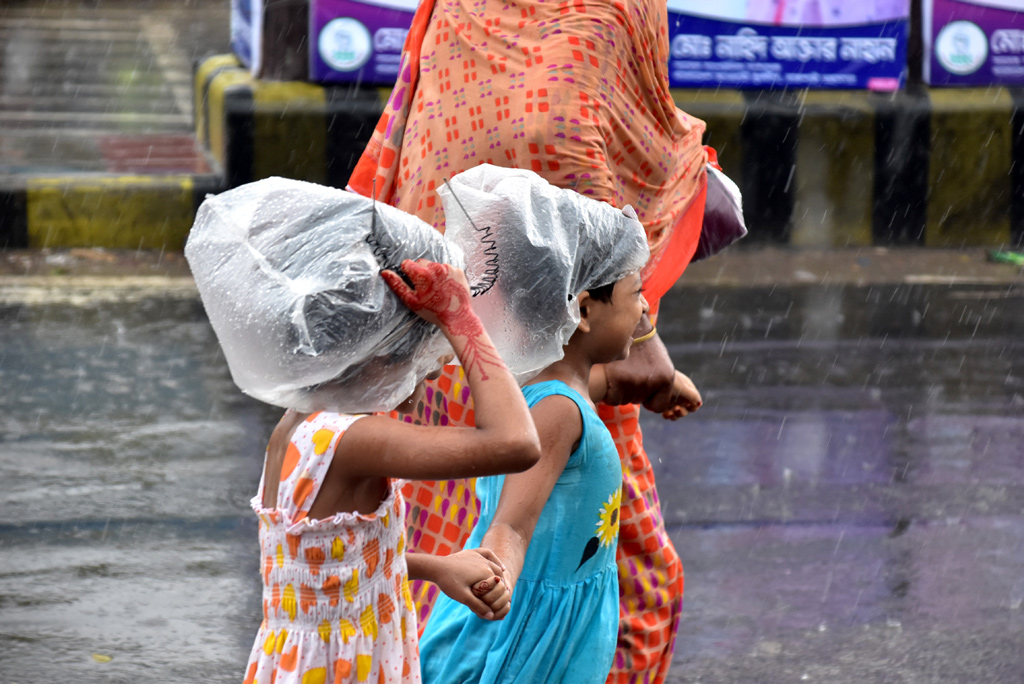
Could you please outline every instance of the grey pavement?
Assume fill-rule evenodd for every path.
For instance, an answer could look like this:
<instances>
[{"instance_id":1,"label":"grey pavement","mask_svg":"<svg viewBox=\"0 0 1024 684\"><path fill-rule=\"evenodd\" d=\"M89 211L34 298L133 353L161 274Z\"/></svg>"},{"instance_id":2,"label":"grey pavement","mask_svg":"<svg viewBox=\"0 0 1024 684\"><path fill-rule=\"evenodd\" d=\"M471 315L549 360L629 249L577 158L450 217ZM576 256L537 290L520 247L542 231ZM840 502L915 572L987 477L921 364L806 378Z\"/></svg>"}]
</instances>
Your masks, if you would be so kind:
<instances>
[{"instance_id":1,"label":"grey pavement","mask_svg":"<svg viewBox=\"0 0 1024 684\"><path fill-rule=\"evenodd\" d=\"M694 378L706 398L701 412L673 424L646 415L642 426L656 469L666 523L685 565L686 597L670 682L1024 683L1024 276L1019 268L990 262L984 250L883 249L805 250L743 245L692 267L666 300L659 327L677 364ZM260 618L256 525L246 507L258 481L262 446L279 412L242 396L233 385L180 253L85 250L0 251L0 482L0 666L0 682L238 682ZM208 173L210 163L191 133L191 62L227 49L228 0L8 0L0 5L0 175Z\"/></svg>"},{"instance_id":2,"label":"grey pavement","mask_svg":"<svg viewBox=\"0 0 1024 684\"><path fill-rule=\"evenodd\" d=\"M930 274L909 259L888 284L865 279L818 284L804 274L805 284L723 287L704 284L678 289L660 324L678 366L687 369L705 393L706 406L687 425L644 423L668 528L686 567L686 598L671 682L1023 682L1024 590L1024 293L1020 286L967 276L968 264ZM789 272L825 275L811 263Z\"/></svg>"},{"instance_id":3,"label":"grey pavement","mask_svg":"<svg viewBox=\"0 0 1024 684\"><path fill-rule=\"evenodd\" d=\"M699 413L672 424L647 415L642 424L656 473L666 523L686 569L686 598L670 682L894 682L1024 682L1024 285L1020 269L988 262L984 251L919 250L806 251L738 248L692 267L665 301L659 327L677 364L695 379L706 401ZM248 399L235 389L179 253L72 251L0 252L0 477L8 485L0 493L0 682L238 681L260 617L256 527L246 505L258 481L261 449L279 411Z\"/></svg>"}]
</instances>

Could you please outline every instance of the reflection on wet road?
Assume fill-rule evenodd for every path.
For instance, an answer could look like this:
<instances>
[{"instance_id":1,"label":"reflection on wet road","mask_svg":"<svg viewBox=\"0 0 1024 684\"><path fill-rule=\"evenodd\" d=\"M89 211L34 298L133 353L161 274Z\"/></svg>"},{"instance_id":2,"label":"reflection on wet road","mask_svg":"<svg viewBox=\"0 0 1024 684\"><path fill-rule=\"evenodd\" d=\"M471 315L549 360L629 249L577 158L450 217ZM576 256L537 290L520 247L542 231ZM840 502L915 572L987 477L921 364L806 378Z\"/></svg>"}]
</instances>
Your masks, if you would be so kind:
<instances>
[{"instance_id":1,"label":"reflection on wet road","mask_svg":"<svg viewBox=\"0 0 1024 684\"><path fill-rule=\"evenodd\" d=\"M694 418L675 424L645 422L645 440L658 469L658 484L666 521L686 568L686 596L672 677L678 682L1019 682L1024 676L1024 610L1024 290L995 287L912 286L807 288L683 290L659 322L678 366L688 370L705 393L705 406Z\"/></svg>"},{"instance_id":2,"label":"reflection on wet road","mask_svg":"<svg viewBox=\"0 0 1024 684\"><path fill-rule=\"evenodd\" d=\"M703 288L678 289L664 305L659 328L679 366L690 373L704 393L705 408L676 424L648 417L643 425L667 522L687 571L686 603L670 682L1020 682L1024 666L1024 399L1024 290L994 286ZM245 398L235 389L199 303L187 294L165 297L135 292L128 302L102 296L67 304L5 300L0 309L0 599L0 682L238 681L260 617L256 532L247 504L258 482L262 447L279 411Z\"/></svg>"},{"instance_id":3,"label":"reflection on wet road","mask_svg":"<svg viewBox=\"0 0 1024 684\"><path fill-rule=\"evenodd\" d=\"M0 383L4 388L0 418L0 479L9 484L0 495L0 539L3 561L0 571L0 642L5 654L0 669L4 682L61 681L68 677L86 681L235 681L260 601L253 591L258 565L250 553L256 529L245 510L259 473L261 445L277 412L246 399L235 390L198 300L144 299L136 302L72 305L6 305L0 311Z\"/></svg>"}]
</instances>

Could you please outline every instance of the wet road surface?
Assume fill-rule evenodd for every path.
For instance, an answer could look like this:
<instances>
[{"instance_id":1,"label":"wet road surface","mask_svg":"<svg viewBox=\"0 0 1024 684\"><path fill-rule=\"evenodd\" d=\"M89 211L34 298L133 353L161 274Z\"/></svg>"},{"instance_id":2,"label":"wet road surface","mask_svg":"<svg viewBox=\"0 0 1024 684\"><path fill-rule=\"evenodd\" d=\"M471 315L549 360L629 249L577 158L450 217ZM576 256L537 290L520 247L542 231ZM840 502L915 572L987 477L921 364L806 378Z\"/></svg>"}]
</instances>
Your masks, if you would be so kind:
<instances>
[{"instance_id":1,"label":"wet road surface","mask_svg":"<svg viewBox=\"0 0 1024 684\"><path fill-rule=\"evenodd\" d=\"M705 395L703 410L673 424L648 415L643 425L669 530L686 567L686 600L670 682L1021 682L1024 674L1024 285L955 276L890 284L798 276L781 284L740 287L710 278L671 293L658 326L679 367L689 372ZM0 684L35 682L239 681L260 617L256 524L247 507L258 481L262 447L280 411L249 400L236 391L199 303L186 278L56 287L0 279L0 540Z\"/></svg>"},{"instance_id":2,"label":"wet road surface","mask_svg":"<svg viewBox=\"0 0 1024 684\"><path fill-rule=\"evenodd\" d=\"M689 289L673 300L678 310L664 312L661 325L677 363L705 390L705 407L691 419L674 424L646 421L645 441L658 468L658 486L669 531L684 563L687 581L683 616L672 673L675 682L1022 682L1024 676L1024 413L1024 289L989 286L917 286L821 287L811 285L770 289Z\"/></svg>"}]
</instances>

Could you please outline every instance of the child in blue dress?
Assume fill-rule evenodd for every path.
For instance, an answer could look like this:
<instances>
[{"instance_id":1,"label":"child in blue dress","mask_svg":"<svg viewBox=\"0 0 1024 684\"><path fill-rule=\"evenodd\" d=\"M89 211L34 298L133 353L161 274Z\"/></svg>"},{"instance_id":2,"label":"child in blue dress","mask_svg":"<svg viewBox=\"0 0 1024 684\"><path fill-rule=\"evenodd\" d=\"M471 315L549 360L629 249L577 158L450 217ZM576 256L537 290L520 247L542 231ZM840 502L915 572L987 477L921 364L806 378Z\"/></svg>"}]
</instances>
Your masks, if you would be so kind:
<instances>
[{"instance_id":1,"label":"child in blue dress","mask_svg":"<svg viewBox=\"0 0 1024 684\"><path fill-rule=\"evenodd\" d=\"M420 640L422 675L427 684L452 684L468 682L603 684L612 665L618 628L618 581L615 561L622 479L620 461L611 437L595 411L588 386L592 366L627 358L635 329L646 309L639 272L579 294L581 321L564 349L564 357L544 370L523 388L540 439L542 455L538 464L523 473L478 478L476 491L481 501L481 516L466 546L488 548L505 564L505 578L512 593L512 609L502 622L489 622L476 617L468 608L441 595Z\"/></svg>"}]
</instances>

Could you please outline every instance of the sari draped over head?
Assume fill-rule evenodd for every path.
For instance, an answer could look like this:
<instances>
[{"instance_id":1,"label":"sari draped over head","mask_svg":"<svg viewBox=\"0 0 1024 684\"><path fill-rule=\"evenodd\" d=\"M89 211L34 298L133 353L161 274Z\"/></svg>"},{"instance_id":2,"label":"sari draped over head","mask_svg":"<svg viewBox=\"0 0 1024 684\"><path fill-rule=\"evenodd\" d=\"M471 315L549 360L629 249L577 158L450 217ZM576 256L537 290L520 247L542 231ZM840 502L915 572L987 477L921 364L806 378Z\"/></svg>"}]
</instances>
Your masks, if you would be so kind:
<instances>
[{"instance_id":1,"label":"sari draped over head","mask_svg":"<svg viewBox=\"0 0 1024 684\"><path fill-rule=\"evenodd\" d=\"M643 273L647 297L653 304L679 278L695 251L701 227L707 156L701 141L706 124L678 109L670 94L667 76L668 43L666 5L648 0L547 2L532 0L495 1L423 0L415 14L401 61L399 77L370 142L350 178L349 187L413 213L443 231L445 221L435 190L454 174L482 163L533 170L553 184L621 207L632 204L647 233L652 256Z\"/></svg>"},{"instance_id":2,"label":"sari draped over head","mask_svg":"<svg viewBox=\"0 0 1024 684\"><path fill-rule=\"evenodd\" d=\"M348 188L410 212L444 232L445 222L437 189L455 174L483 163L535 171L550 183L620 207L631 204L645 228L652 255L642 274L651 311L682 273L697 249L704 213L707 154L701 143L706 124L676 108L668 86L667 8L663 0L422 0L414 17L401 59L399 76L369 144L351 175ZM662 682L668 673L681 609L684 582L682 565L664 528L650 462L643 449L638 406L606 407L598 407L622 458L623 482L619 542L620 619L616 657L608 682ZM473 480L406 483L408 549L443 555L462 547L480 511ZM472 402L460 367L450 366L427 390L425 399L405 421L437 425L473 425ZM427 582L413 586L422 630L438 590Z\"/></svg>"}]
</instances>

